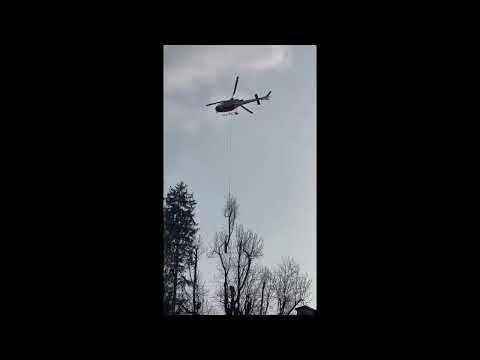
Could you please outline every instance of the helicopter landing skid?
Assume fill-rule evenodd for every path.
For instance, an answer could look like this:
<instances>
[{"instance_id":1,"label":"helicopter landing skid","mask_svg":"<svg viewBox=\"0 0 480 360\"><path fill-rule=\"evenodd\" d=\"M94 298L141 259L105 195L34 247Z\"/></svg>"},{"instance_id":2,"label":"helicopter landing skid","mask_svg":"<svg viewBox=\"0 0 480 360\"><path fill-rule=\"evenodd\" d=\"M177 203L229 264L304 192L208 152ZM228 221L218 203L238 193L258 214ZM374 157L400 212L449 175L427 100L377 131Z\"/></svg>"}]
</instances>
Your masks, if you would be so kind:
<instances>
[{"instance_id":1,"label":"helicopter landing skid","mask_svg":"<svg viewBox=\"0 0 480 360\"><path fill-rule=\"evenodd\" d=\"M236 112L230 112L225 114L221 114L224 116L239 115L239 113L235 111Z\"/></svg>"}]
</instances>

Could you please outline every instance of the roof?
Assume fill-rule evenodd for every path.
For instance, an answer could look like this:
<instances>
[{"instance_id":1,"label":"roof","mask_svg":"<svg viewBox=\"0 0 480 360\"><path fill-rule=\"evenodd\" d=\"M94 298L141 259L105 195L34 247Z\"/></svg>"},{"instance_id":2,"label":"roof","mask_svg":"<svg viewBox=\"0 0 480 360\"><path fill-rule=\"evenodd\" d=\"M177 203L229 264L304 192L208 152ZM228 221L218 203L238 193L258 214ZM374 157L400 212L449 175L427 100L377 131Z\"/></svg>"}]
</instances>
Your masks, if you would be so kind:
<instances>
[{"instance_id":1,"label":"roof","mask_svg":"<svg viewBox=\"0 0 480 360\"><path fill-rule=\"evenodd\" d=\"M306 305L302 305L304 306L297 307L295 310L304 309L310 309L308 310L316 311L316 310Z\"/></svg>"}]
</instances>

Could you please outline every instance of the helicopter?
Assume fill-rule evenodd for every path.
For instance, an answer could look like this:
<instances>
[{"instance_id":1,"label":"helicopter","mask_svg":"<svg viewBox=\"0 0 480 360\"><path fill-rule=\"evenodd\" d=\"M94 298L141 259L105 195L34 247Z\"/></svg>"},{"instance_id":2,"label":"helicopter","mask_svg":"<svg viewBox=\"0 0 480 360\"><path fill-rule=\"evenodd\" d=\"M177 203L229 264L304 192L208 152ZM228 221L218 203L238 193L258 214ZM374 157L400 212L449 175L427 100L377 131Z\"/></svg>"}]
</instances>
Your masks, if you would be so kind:
<instances>
[{"instance_id":1,"label":"helicopter","mask_svg":"<svg viewBox=\"0 0 480 360\"><path fill-rule=\"evenodd\" d=\"M243 105L256 101L259 106L260 104L260 100L269 100L269 96L271 93L271 91L267 92L269 93L263 97L259 97L255 93L255 99L250 99L246 100L242 99L234 99L234 97L236 90L239 78L237 75L233 93L231 99L227 100L220 101L208 104L205 106L210 106L216 104L220 104L215 107L216 112L230 112L234 110L239 107L240 107L252 114L254 113ZM234 112L234 114L238 115L238 112Z\"/></svg>"}]
</instances>

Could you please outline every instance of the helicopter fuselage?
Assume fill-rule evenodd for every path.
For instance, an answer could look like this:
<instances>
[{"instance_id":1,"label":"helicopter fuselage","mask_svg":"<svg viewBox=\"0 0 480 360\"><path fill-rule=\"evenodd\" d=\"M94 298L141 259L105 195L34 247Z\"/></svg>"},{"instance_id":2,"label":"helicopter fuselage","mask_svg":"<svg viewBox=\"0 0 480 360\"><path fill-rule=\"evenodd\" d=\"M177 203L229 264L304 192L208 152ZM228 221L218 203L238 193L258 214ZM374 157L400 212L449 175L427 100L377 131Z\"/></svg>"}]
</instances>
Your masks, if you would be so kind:
<instances>
[{"instance_id":1,"label":"helicopter fuselage","mask_svg":"<svg viewBox=\"0 0 480 360\"><path fill-rule=\"evenodd\" d=\"M251 99L247 100L239 99L231 99L223 102L215 107L216 112L228 112L232 111L238 107L249 103L257 101L257 99ZM264 100L268 99L268 95L263 97L259 98L259 100Z\"/></svg>"},{"instance_id":2,"label":"helicopter fuselage","mask_svg":"<svg viewBox=\"0 0 480 360\"><path fill-rule=\"evenodd\" d=\"M216 112L227 112L232 111L236 108L242 104L241 100L233 99L232 100L228 100L220 104L215 107Z\"/></svg>"}]
</instances>

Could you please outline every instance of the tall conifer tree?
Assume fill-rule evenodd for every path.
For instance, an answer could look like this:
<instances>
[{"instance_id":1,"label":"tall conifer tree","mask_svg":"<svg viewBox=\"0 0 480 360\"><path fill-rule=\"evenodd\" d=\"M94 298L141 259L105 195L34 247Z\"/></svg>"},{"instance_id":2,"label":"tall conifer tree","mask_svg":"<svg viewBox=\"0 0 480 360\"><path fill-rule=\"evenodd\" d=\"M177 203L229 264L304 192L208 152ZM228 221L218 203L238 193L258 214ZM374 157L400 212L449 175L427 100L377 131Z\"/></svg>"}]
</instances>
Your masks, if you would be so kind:
<instances>
[{"instance_id":1,"label":"tall conifer tree","mask_svg":"<svg viewBox=\"0 0 480 360\"><path fill-rule=\"evenodd\" d=\"M165 226L165 237L164 247L165 251L164 264L164 292L166 296L167 308L167 313L172 314L179 313L182 306L186 300L181 296L185 283L183 274L185 273L187 262L192 258L193 254L195 236L198 230L197 224L194 219L196 202L193 197L193 194L188 192L187 184L179 181L174 188L170 187L165 202L164 216Z\"/></svg>"}]
</instances>

